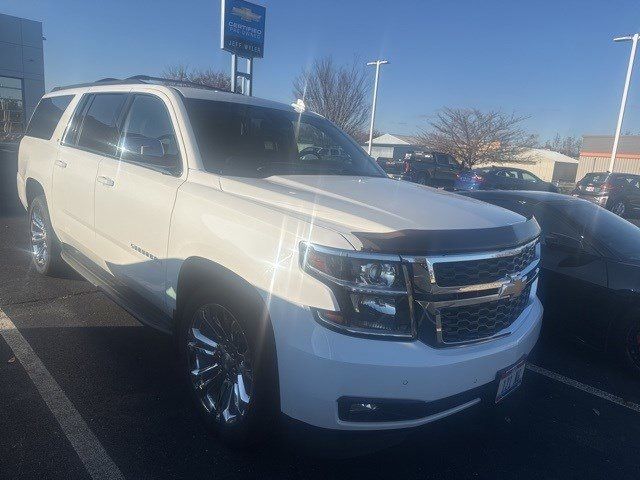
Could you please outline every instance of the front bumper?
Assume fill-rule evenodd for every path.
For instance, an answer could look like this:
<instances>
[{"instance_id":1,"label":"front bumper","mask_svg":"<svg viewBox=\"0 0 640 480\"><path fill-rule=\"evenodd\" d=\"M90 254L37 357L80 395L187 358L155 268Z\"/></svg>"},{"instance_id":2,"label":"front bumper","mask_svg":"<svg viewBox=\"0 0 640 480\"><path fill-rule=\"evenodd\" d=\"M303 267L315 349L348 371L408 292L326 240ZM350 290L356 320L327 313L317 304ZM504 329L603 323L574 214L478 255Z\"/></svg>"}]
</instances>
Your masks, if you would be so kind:
<instances>
[{"instance_id":1,"label":"front bumper","mask_svg":"<svg viewBox=\"0 0 640 480\"><path fill-rule=\"evenodd\" d=\"M464 410L481 402L482 398L473 394L495 381L497 372L514 363L532 350L539 336L542 316L542 307L538 299L534 299L512 326L510 335L482 343L450 348L435 349L419 341L401 342L356 338L329 330L315 322L310 311L306 307L292 305L282 300L271 298L270 312L276 340L280 386L281 408L283 413L295 419L317 427L342 430L377 430L416 427ZM427 416L412 420L377 422L350 422L339 419L338 400L344 397L412 400L443 405L443 410L431 412ZM442 400L459 398L459 403Z\"/></svg>"}]
</instances>

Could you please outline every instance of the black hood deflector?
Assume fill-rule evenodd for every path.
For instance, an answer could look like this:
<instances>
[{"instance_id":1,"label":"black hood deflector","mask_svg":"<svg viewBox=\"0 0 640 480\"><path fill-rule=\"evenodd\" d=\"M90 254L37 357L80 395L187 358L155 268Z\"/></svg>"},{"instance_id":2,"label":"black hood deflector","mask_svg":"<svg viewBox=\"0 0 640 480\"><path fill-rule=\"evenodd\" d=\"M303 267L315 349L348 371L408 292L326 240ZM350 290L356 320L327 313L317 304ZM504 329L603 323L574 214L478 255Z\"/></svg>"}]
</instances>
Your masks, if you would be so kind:
<instances>
[{"instance_id":1,"label":"black hood deflector","mask_svg":"<svg viewBox=\"0 0 640 480\"><path fill-rule=\"evenodd\" d=\"M433 230L402 230L384 233L355 232L351 233L363 244L363 251L404 255L430 255L494 251L506 249L528 243L540 235L540 228L536 220L532 217L526 221L506 226L479 229Z\"/></svg>"}]
</instances>

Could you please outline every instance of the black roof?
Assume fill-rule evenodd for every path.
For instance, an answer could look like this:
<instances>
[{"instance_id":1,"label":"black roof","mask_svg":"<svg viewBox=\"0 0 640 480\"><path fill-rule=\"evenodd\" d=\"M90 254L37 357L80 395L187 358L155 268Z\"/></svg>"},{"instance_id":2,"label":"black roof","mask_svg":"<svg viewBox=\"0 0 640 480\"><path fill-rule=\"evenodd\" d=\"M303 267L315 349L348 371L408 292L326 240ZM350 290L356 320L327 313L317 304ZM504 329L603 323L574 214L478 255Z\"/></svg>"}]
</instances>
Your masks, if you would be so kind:
<instances>
[{"instance_id":1,"label":"black roof","mask_svg":"<svg viewBox=\"0 0 640 480\"><path fill-rule=\"evenodd\" d=\"M621 172L612 172L614 173L606 172L587 172L584 177L591 175L606 175L622 177L640 177L640 174L629 173Z\"/></svg>"}]
</instances>

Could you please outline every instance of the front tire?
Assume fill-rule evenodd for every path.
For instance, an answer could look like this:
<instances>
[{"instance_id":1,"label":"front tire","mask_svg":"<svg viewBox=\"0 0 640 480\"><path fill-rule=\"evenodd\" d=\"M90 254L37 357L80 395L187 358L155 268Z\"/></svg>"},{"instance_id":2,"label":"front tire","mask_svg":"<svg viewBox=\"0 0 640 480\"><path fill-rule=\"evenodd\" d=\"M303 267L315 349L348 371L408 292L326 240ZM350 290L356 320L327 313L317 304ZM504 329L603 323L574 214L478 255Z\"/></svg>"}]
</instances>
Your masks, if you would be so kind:
<instances>
[{"instance_id":1,"label":"front tire","mask_svg":"<svg viewBox=\"0 0 640 480\"><path fill-rule=\"evenodd\" d=\"M215 433L228 445L241 448L260 442L276 420L279 409L277 393L277 370L272 329L259 307L251 304L240 289L224 289L203 288L191 296L184 310L178 337L182 368L195 405L206 426Z\"/></svg>"},{"instance_id":2,"label":"front tire","mask_svg":"<svg viewBox=\"0 0 640 480\"><path fill-rule=\"evenodd\" d=\"M615 356L627 367L638 376L640 376L640 311L636 311L622 321L615 327L612 346Z\"/></svg>"},{"instance_id":3,"label":"front tire","mask_svg":"<svg viewBox=\"0 0 640 480\"><path fill-rule=\"evenodd\" d=\"M54 232L51 222L46 201L44 195L39 195L33 199L29 206L29 230L32 262L37 272L43 275L52 276L61 273L64 268L64 263L61 257L61 245Z\"/></svg>"}]
</instances>

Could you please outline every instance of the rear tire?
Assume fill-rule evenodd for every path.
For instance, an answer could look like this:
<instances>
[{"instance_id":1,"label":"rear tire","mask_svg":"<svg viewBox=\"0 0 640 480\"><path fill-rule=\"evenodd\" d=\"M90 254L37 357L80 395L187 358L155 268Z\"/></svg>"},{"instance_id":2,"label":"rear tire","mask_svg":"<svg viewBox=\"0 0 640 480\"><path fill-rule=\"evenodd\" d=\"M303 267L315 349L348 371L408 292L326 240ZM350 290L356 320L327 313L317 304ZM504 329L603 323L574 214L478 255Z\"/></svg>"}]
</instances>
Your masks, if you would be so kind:
<instances>
[{"instance_id":1,"label":"rear tire","mask_svg":"<svg viewBox=\"0 0 640 480\"><path fill-rule=\"evenodd\" d=\"M232 447L243 448L262 441L268 432L273 432L279 411L277 366L272 328L261 307L250 302L242 288L225 288L203 287L192 295L188 300L179 325L178 337L181 368L195 405L205 425L220 437L223 442Z\"/></svg>"},{"instance_id":2,"label":"rear tire","mask_svg":"<svg viewBox=\"0 0 640 480\"><path fill-rule=\"evenodd\" d=\"M37 272L42 275L53 276L57 275L63 272L65 268L65 264L61 257L61 245L54 232L51 222L45 197L44 195L39 195L33 199L29 206L28 213L29 217L29 229L31 253L32 262Z\"/></svg>"},{"instance_id":3,"label":"rear tire","mask_svg":"<svg viewBox=\"0 0 640 480\"><path fill-rule=\"evenodd\" d=\"M613 201L610 208L611 212L619 216L624 218L628 210L627 206L625 201L621 199Z\"/></svg>"}]
</instances>

